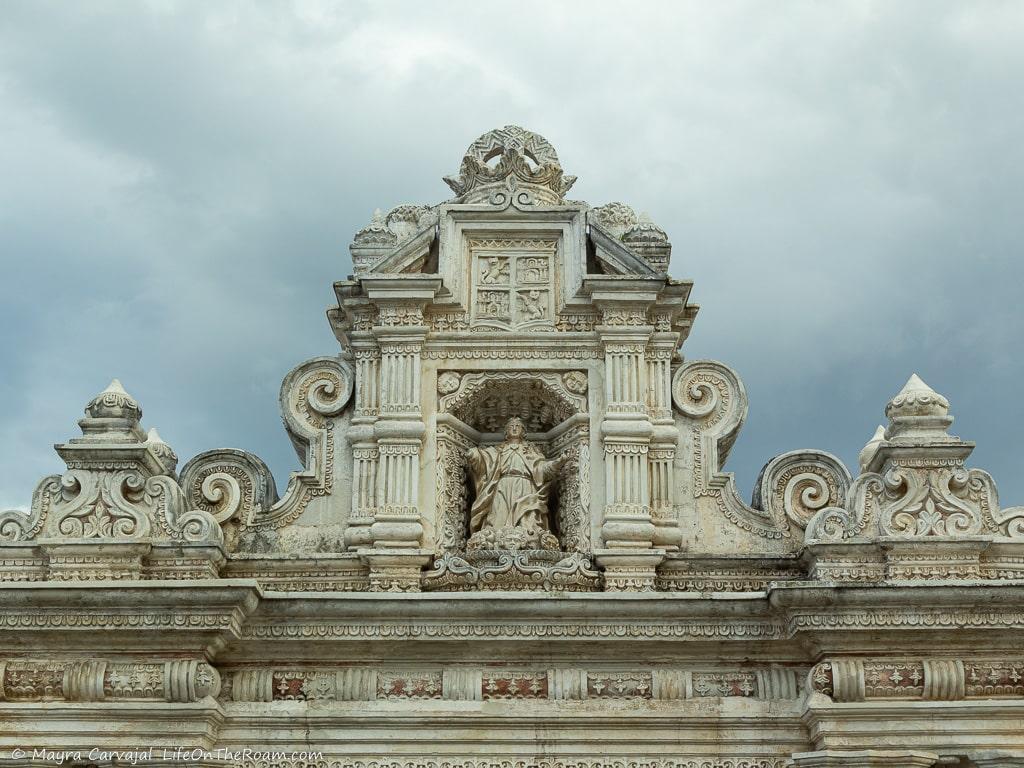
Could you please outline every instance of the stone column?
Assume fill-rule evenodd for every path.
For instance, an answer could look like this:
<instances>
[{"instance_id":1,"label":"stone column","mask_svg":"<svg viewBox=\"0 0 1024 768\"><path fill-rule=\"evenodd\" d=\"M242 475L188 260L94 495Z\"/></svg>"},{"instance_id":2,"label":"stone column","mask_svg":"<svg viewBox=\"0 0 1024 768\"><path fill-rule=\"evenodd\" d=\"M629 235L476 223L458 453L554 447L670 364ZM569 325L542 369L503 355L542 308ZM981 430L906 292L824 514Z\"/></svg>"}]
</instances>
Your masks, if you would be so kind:
<instances>
[{"instance_id":1,"label":"stone column","mask_svg":"<svg viewBox=\"0 0 1024 768\"><path fill-rule=\"evenodd\" d=\"M423 308L433 297L440 284L438 279L420 275L395 275L364 278L363 284L369 298L378 308L378 324L373 327L373 334L380 352L377 398L378 416L373 425L373 437L376 443L376 456L363 458L365 467L375 474L373 486L365 485L366 493L373 492L373 521L370 527L370 547L359 552L370 568L370 589L376 591L419 591L421 568L430 561L430 555L422 548L424 531L419 504L419 474L425 431L421 403L421 353L427 330L423 320Z\"/></svg>"},{"instance_id":2,"label":"stone column","mask_svg":"<svg viewBox=\"0 0 1024 768\"><path fill-rule=\"evenodd\" d=\"M677 334L655 332L646 351L648 390L647 404L653 427L648 458L649 467L652 521L655 527L654 545L667 551L678 551L680 547L681 532L677 515L672 503L673 470L679 434L673 417L671 398L671 362L675 353Z\"/></svg>"},{"instance_id":3,"label":"stone column","mask_svg":"<svg viewBox=\"0 0 1024 768\"><path fill-rule=\"evenodd\" d=\"M626 286L619 281L591 280L589 284L594 301L603 314L603 324L597 327L605 352L605 412L601 427L606 479L606 504L601 532L605 547L595 552L595 558L605 572L605 585L608 590L654 590L655 568L664 557L664 549L655 548L656 528L652 521L649 452L654 429L648 407L648 367L646 349L654 329L647 321L647 310L656 299L661 280L636 279Z\"/></svg>"},{"instance_id":4,"label":"stone column","mask_svg":"<svg viewBox=\"0 0 1024 768\"><path fill-rule=\"evenodd\" d=\"M381 353L372 330L377 311L366 302L358 311L352 311L354 320L350 338L355 362L354 410L347 436L351 446L353 463L351 512L345 534L345 542L348 549L357 550L372 544L371 527L374 522L379 453L373 426L379 416L380 373Z\"/></svg>"}]
</instances>

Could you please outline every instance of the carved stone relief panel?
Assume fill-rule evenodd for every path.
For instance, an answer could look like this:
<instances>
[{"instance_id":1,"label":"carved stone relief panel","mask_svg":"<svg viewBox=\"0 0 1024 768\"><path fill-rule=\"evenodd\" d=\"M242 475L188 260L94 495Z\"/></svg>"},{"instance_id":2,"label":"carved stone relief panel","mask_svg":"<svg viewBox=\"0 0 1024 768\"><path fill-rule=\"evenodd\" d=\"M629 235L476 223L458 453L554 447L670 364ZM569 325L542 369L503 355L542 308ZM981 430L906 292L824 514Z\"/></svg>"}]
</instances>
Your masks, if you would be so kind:
<instances>
[{"instance_id":1,"label":"carved stone relief panel","mask_svg":"<svg viewBox=\"0 0 1024 768\"><path fill-rule=\"evenodd\" d=\"M471 321L474 328L492 328L504 330L536 328L553 328L555 313L555 258L558 245L558 238L539 237L495 236L486 238L469 238L468 243L471 265Z\"/></svg>"}]
</instances>

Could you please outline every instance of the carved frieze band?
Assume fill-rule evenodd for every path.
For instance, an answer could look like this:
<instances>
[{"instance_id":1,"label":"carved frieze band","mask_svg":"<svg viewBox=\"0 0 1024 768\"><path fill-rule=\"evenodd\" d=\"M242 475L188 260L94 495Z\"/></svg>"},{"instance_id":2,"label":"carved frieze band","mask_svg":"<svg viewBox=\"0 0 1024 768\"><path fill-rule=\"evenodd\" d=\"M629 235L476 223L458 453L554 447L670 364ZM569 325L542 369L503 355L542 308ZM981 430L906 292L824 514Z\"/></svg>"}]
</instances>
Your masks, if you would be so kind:
<instances>
[{"instance_id":1,"label":"carved frieze band","mask_svg":"<svg viewBox=\"0 0 1024 768\"><path fill-rule=\"evenodd\" d=\"M807 681L809 690L829 697L838 702L851 702L880 699L951 701L975 698L1024 697L1024 660L1004 661L948 659L901 660L871 660L852 659L823 662L812 668Z\"/></svg>"},{"instance_id":2,"label":"carved frieze band","mask_svg":"<svg viewBox=\"0 0 1024 768\"><path fill-rule=\"evenodd\" d=\"M763 757L710 758L704 757L690 759L657 757L632 759L612 758L566 758L492 759L476 757L446 756L440 759L430 758L398 759L350 758L312 760L296 759L244 761L231 768L786 768L789 758Z\"/></svg>"},{"instance_id":3,"label":"carved frieze band","mask_svg":"<svg viewBox=\"0 0 1024 768\"><path fill-rule=\"evenodd\" d=\"M124 663L102 660L55 661L51 660L0 660L0 699L13 702L60 700L80 702L111 701L145 701L194 702L208 696L216 696L220 689L220 677L217 671L203 660L176 660L159 663Z\"/></svg>"},{"instance_id":4,"label":"carved frieze band","mask_svg":"<svg viewBox=\"0 0 1024 768\"><path fill-rule=\"evenodd\" d=\"M798 698L800 673L793 668L775 667L745 671L700 671L669 669L595 671L582 669L518 669L453 667L444 669L384 670L363 668L276 670L260 669L237 670L232 674L231 695L235 701L269 701L324 700L349 701L430 699L460 700L516 700L549 699L557 700L618 699L675 700L692 698L737 697L778 700Z\"/></svg>"}]
</instances>

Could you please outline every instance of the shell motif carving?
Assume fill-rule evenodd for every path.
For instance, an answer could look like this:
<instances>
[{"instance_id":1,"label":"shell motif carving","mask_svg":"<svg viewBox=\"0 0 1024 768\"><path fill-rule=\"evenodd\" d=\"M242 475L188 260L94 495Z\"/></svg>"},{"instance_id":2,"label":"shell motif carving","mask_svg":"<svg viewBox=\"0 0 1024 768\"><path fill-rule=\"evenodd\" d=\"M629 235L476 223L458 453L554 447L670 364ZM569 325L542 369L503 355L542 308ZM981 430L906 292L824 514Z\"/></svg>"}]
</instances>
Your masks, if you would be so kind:
<instances>
[{"instance_id":1,"label":"shell motif carving","mask_svg":"<svg viewBox=\"0 0 1024 768\"><path fill-rule=\"evenodd\" d=\"M443 395L440 401L440 411L450 413L466 423L482 431L499 432L510 417L519 416L531 432L545 431L575 414L586 413L585 376L582 372L566 381L561 375L551 373L507 372L465 373L456 385L454 377L449 378L446 371L439 378L439 386L444 378L445 389L456 386L455 390Z\"/></svg>"}]
</instances>

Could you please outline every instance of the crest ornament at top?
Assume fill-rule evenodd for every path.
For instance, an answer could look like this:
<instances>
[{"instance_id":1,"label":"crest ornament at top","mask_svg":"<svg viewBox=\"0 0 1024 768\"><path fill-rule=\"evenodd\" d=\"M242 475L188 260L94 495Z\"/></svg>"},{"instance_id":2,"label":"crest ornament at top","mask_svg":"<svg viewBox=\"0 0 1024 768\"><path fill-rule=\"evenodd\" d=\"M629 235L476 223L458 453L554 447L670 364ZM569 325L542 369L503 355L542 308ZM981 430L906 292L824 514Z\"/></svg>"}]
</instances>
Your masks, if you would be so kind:
<instances>
[{"instance_id":1,"label":"crest ornament at top","mask_svg":"<svg viewBox=\"0 0 1024 768\"><path fill-rule=\"evenodd\" d=\"M575 176L564 175L554 148L544 137L518 126L510 125L486 133L471 144L464 156L458 176L448 176L443 179L455 193L459 203L490 203L504 206L514 202L518 206L535 204L556 205L564 203L564 196L576 180Z\"/></svg>"}]
</instances>

